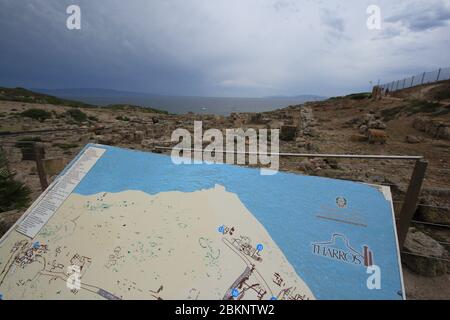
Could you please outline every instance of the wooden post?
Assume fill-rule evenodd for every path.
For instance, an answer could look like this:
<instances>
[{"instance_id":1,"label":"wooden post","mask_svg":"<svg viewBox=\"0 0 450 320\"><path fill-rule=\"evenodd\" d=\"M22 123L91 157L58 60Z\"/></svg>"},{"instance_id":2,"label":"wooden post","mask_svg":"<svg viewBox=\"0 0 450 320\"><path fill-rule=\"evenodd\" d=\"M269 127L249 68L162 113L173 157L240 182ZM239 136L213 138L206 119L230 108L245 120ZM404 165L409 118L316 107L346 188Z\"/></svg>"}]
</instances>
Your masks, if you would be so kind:
<instances>
[{"instance_id":1,"label":"wooden post","mask_svg":"<svg viewBox=\"0 0 450 320\"><path fill-rule=\"evenodd\" d=\"M42 190L43 191L48 187L48 183L45 171L42 160L43 160L44 150L43 146L41 144L35 143L34 145L34 149L36 165L37 170Z\"/></svg>"},{"instance_id":2,"label":"wooden post","mask_svg":"<svg viewBox=\"0 0 450 320\"><path fill-rule=\"evenodd\" d=\"M425 71L422 76L421 84L423 84L424 79L425 75Z\"/></svg>"},{"instance_id":3,"label":"wooden post","mask_svg":"<svg viewBox=\"0 0 450 320\"><path fill-rule=\"evenodd\" d=\"M412 87L414 82L414 78L416 77L412 76L411 86L409 87Z\"/></svg>"},{"instance_id":4,"label":"wooden post","mask_svg":"<svg viewBox=\"0 0 450 320\"><path fill-rule=\"evenodd\" d=\"M417 207L418 199L422 184L424 179L427 166L427 161L421 160L417 160L414 167L408 188L403 204L400 214L398 225L397 224L398 239L400 250L402 249L410 224L415 212Z\"/></svg>"},{"instance_id":5,"label":"wooden post","mask_svg":"<svg viewBox=\"0 0 450 320\"><path fill-rule=\"evenodd\" d=\"M440 74L441 72L441 67L438 71L438 73L436 81L439 81Z\"/></svg>"}]
</instances>

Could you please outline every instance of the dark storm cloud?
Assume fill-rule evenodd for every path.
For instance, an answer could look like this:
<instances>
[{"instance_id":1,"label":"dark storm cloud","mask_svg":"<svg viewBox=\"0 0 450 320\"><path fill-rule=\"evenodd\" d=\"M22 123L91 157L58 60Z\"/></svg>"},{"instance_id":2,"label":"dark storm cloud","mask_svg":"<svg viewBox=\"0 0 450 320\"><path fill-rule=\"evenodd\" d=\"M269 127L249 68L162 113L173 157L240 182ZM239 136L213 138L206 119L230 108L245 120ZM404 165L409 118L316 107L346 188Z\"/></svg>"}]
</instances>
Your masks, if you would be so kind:
<instances>
[{"instance_id":1,"label":"dark storm cloud","mask_svg":"<svg viewBox=\"0 0 450 320\"><path fill-rule=\"evenodd\" d=\"M368 89L370 80L383 79L398 76L417 68L432 68L449 62L440 52L447 52L450 46L448 38L448 6L443 5L444 1L427 1L427 10L414 10L410 0L391 1L378 0L385 22L381 31L371 31L366 28L366 9L373 1L350 0L346 1L243 0L151 0L106 0L100 1L52 0L32 1L0 0L0 86L16 86L58 88L106 88L167 94L194 95L256 96L309 93L328 95ZM81 30L67 30L66 25L66 7L72 4L79 4L82 12Z\"/></svg>"},{"instance_id":2,"label":"dark storm cloud","mask_svg":"<svg viewBox=\"0 0 450 320\"><path fill-rule=\"evenodd\" d=\"M385 22L393 23L397 23L405 27L411 31L416 32L424 31L446 26L447 26L450 21L450 6L448 2L438 1L429 1L424 2L416 2L404 7L402 12L387 18Z\"/></svg>"}]
</instances>

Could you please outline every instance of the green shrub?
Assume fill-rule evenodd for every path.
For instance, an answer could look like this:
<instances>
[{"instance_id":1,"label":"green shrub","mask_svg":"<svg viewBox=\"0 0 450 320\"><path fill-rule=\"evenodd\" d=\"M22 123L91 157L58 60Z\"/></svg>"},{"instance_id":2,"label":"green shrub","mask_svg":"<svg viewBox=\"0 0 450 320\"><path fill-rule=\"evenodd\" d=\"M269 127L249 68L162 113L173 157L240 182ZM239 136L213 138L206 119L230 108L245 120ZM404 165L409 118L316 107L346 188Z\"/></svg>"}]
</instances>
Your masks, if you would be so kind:
<instances>
[{"instance_id":1,"label":"green shrub","mask_svg":"<svg viewBox=\"0 0 450 320\"><path fill-rule=\"evenodd\" d=\"M28 117L33 119L41 121L41 122L52 117L52 115L51 113L47 111L42 109L33 108L23 111L23 112L19 114L24 117Z\"/></svg>"},{"instance_id":2,"label":"green shrub","mask_svg":"<svg viewBox=\"0 0 450 320\"><path fill-rule=\"evenodd\" d=\"M15 147L23 149L26 149L33 150L34 142L40 142L42 141L40 137L34 136L32 137L24 137L17 140L15 144Z\"/></svg>"},{"instance_id":3,"label":"green shrub","mask_svg":"<svg viewBox=\"0 0 450 320\"><path fill-rule=\"evenodd\" d=\"M371 93L367 92L362 92L364 93L358 93L347 95L346 98L349 98L355 100L361 100L369 98L371 98Z\"/></svg>"},{"instance_id":4,"label":"green shrub","mask_svg":"<svg viewBox=\"0 0 450 320\"><path fill-rule=\"evenodd\" d=\"M76 108L66 111L68 112L65 113L71 117L71 118L77 122L82 122L87 121L88 117L87 114L80 110Z\"/></svg>"},{"instance_id":5,"label":"green shrub","mask_svg":"<svg viewBox=\"0 0 450 320\"><path fill-rule=\"evenodd\" d=\"M117 115L116 120L126 121L130 121L130 119L128 117L124 116L118 116Z\"/></svg>"}]
</instances>

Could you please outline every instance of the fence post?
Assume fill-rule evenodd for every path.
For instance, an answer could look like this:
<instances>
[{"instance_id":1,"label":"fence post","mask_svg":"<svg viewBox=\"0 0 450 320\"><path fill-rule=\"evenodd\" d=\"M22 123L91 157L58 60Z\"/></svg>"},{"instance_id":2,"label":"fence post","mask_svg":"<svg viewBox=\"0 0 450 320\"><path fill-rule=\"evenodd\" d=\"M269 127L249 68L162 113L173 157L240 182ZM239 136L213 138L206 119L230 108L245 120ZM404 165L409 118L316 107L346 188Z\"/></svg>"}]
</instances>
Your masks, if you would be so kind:
<instances>
[{"instance_id":1,"label":"fence post","mask_svg":"<svg viewBox=\"0 0 450 320\"><path fill-rule=\"evenodd\" d=\"M406 88L405 87L406 79L406 77L403 82L403 88L402 89Z\"/></svg>"},{"instance_id":2,"label":"fence post","mask_svg":"<svg viewBox=\"0 0 450 320\"><path fill-rule=\"evenodd\" d=\"M410 87L414 86L413 85L415 76L412 76L411 86Z\"/></svg>"},{"instance_id":3,"label":"fence post","mask_svg":"<svg viewBox=\"0 0 450 320\"><path fill-rule=\"evenodd\" d=\"M404 200L403 205L401 209L399 220L397 227L398 235L399 248L402 249L405 240L407 235L410 224L415 212L417 207L418 199L422 184L424 179L427 166L427 161L423 160L417 160L414 167L410 181Z\"/></svg>"},{"instance_id":4,"label":"fence post","mask_svg":"<svg viewBox=\"0 0 450 320\"><path fill-rule=\"evenodd\" d=\"M423 84L424 79L425 75L425 71L422 76L421 84Z\"/></svg>"},{"instance_id":5,"label":"fence post","mask_svg":"<svg viewBox=\"0 0 450 320\"><path fill-rule=\"evenodd\" d=\"M441 72L441 67L438 71L438 73L436 81L439 81L440 74Z\"/></svg>"},{"instance_id":6,"label":"fence post","mask_svg":"<svg viewBox=\"0 0 450 320\"><path fill-rule=\"evenodd\" d=\"M42 190L43 191L48 187L48 183L45 171L42 160L43 160L44 151L44 147L40 144L35 142L34 147L34 153L38 175L39 177Z\"/></svg>"}]
</instances>

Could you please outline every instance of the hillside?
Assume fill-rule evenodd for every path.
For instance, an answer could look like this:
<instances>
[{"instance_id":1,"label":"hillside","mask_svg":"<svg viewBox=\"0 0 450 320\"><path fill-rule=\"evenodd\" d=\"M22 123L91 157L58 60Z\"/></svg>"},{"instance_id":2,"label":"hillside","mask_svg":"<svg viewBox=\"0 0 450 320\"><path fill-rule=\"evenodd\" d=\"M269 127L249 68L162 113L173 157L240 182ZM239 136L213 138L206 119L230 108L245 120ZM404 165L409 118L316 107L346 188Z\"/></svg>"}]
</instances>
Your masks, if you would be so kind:
<instances>
[{"instance_id":1,"label":"hillside","mask_svg":"<svg viewBox=\"0 0 450 320\"><path fill-rule=\"evenodd\" d=\"M76 107L94 107L92 105L77 101L69 100L58 98L54 96L49 95L28 90L20 87L16 88L10 88L0 87L0 100L7 101L13 101L31 103L49 104L56 105Z\"/></svg>"}]
</instances>

